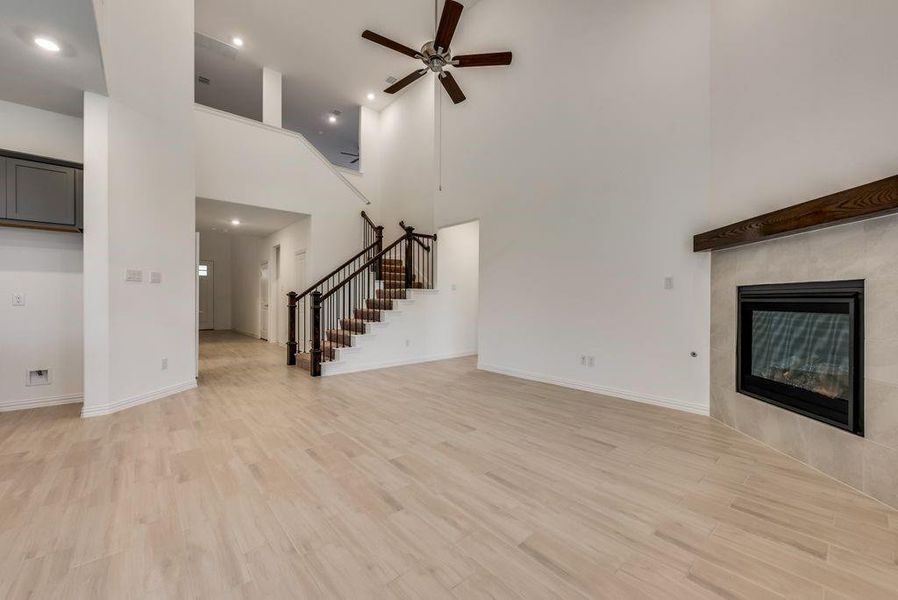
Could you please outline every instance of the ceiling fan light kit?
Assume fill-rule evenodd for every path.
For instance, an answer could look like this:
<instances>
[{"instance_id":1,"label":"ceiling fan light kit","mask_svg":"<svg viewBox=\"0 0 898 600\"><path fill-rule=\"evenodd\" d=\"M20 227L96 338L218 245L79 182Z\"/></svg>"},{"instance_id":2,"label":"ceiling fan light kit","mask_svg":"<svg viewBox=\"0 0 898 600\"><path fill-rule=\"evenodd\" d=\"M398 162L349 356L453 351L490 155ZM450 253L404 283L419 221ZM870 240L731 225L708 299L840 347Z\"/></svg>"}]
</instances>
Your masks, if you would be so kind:
<instances>
[{"instance_id":1,"label":"ceiling fan light kit","mask_svg":"<svg viewBox=\"0 0 898 600\"><path fill-rule=\"evenodd\" d=\"M446 0L434 40L427 43L418 51L368 30L362 33L363 38L423 62L424 67L414 71L384 90L385 93L394 94L425 75L430 71L436 73L445 90L455 104L462 103L466 98L458 84L446 67L460 68L509 65L512 61L512 52L500 52L452 56L450 45L464 7L454 0Z\"/></svg>"}]
</instances>

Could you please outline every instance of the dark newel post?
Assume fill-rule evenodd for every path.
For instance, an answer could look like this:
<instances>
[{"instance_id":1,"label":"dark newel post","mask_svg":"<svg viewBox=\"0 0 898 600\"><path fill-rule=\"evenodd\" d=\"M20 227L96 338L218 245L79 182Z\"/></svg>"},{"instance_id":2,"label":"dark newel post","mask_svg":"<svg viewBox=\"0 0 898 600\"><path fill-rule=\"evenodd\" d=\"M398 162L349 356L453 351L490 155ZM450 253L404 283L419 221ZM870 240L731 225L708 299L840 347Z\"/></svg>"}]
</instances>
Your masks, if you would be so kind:
<instances>
[{"instance_id":1,"label":"dark newel post","mask_svg":"<svg viewBox=\"0 0 898 600\"><path fill-rule=\"evenodd\" d=\"M384 226L378 226L375 228L376 242L375 255L379 255L383 248L383 234ZM381 279L381 261L379 258L374 265L375 273L375 279Z\"/></svg>"},{"instance_id":2,"label":"dark newel post","mask_svg":"<svg viewBox=\"0 0 898 600\"><path fill-rule=\"evenodd\" d=\"M407 227L406 230L407 234L406 237L405 260L405 288L412 288L413 276L413 237L414 227Z\"/></svg>"},{"instance_id":3,"label":"dark newel post","mask_svg":"<svg viewBox=\"0 0 898 600\"><path fill-rule=\"evenodd\" d=\"M316 290L311 293L312 299L312 338L311 361L310 369L312 376L321 376L321 356L322 352L321 347L321 292Z\"/></svg>"},{"instance_id":4,"label":"dark newel post","mask_svg":"<svg viewBox=\"0 0 898 600\"><path fill-rule=\"evenodd\" d=\"M297 293L292 291L287 294L288 298L288 349L288 358L287 365L296 365L297 340L296 331L296 321Z\"/></svg>"}]
</instances>

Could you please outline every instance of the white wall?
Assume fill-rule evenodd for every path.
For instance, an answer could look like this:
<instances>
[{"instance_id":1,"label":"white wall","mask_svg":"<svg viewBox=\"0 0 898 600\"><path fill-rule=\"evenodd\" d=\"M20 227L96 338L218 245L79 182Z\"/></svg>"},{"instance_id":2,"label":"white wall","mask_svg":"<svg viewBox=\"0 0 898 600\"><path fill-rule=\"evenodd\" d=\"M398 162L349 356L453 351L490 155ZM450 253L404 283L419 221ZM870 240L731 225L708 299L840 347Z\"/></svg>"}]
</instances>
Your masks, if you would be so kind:
<instances>
[{"instance_id":1,"label":"white wall","mask_svg":"<svg viewBox=\"0 0 898 600\"><path fill-rule=\"evenodd\" d=\"M435 101L435 81L433 76L428 76L410 87L381 113L380 122L381 200L381 224L385 226L385 237L390 241L403 233L397 223L402 220L422 233L432 233L434 229L433 200L436 189L434 121Z\"/></svg>"},{"instance_id":2,"label":"white wall","mask_svg":"<svg viewBox=\"0 0 898 600\"><path fill-rule=\"evenodd\" d=\"M263 238L259 237L242 235L234 235L231 240L232 256L232 328L236 331L254 337L259 337L260 331L260 269Z\"/></svg>"},{"instance_id":3,"label":"white wall","mask_svg":"<svg viewBox=\"0 0 898 600\"><path fill-rule=\"evenodd\" d=\"M264 238L261 244L259 263L267 259L270 265L269 322L269 342L286 344L287 339L287 293L291 291L305 291L297 289L296 270L297 252L308 252L311 218L305 218L289 226ZM278 279L275 278L275 247L279 247L280 254ZM343 261L339 260L332 267ZM309 284L314 282L309 279Z\"/></svg>"},{"instance_id":4,"label":"white wall","mask_svg":"<svg viewBox=\"0 0 898 600\"><path fill-rule=\"evenodd\" d=\"M0 100L0 148L77 162L81 162L83 154L82 141L82 119Z\"/></svg>"},{"instance_id":5,"label":"white wall","mask_svg":"<svg viewBox=\"0 0 898 600\"><path fill-rule=\"evenodd\" d=\"M364 196L299 134L279 129L197 105L195 109L197 196L289 211L310 215L308 266L310 277L320 277L361 249L362 239L361 210L377 210L364 202Z\"/></svg>"},{"instance_id":6,"label":"white wall","mask_svg":"<svg viewBox=\"0 0 898 600\"><path fill-rule=\"evenodd\" d=\"M224 233L214 232L200 232L200 261L213 261L213 329L218 330L228 330L232 328L232 236Z\"/></svg>"},{"instance_id":7,"label":"white wall","mask_svg":"<svg viewBox=\"0 0 898 600\"><path fill-rule=\"evenodd\" d=\"M297 288L296 273L297 252L307 252L311 219L304 218L266 237L239 235L228 235L231 251L232 303L232 329L255 338L260 336L260 269L263 262L269 262L269 340L273 343L286 343L287 327L286 293ZM280 247L280 277L275 281L275 246Z\"/></svg>"},{"instance_id":8,"label":"white wall","mask_svg":"<svg viewBox=\"0 0 898 600\"><path fill-rule=\"evenodd\" d=\"M110 98L85 94L85 398L83 416L107 413L195 386L195 185L193 125L193 5L170 0L149 4L109 0L98 6L101 42ZM162 272L162 284L125 283L124 271L131 269ZM153 52L135 52L134 48L154 48ZM167 358L167 370L162 367L162 358Z\"/></svg>"},{"instance_id":9,"label":"white wall","mask_svg":"<svg viewBox=\"0 0 898 600\"><path fill-rule=\"evenodd\" d=\"M34 407L81 400L83 384L82 375L82 242L79 234L0 228L0 359L0 410ZM30 369L50 369L51 385L35 387L26 387L26 372ZM13 307L10 300L12 293L25 293L25 307Z\"/></svg>"},{"instance_id":10,"label":"white wall","mask_svg":"<svg viewBox=\"0 0 898 600\"><path fill-rule=\"evenodd\" d=\"M470 7L453 47L511 49L516 55L510 68L460 69L455 76L469 100L455 106L440 92L442 187L434 203L435 226L480 219L480 283L479 358L481 367L705 413L708 405L708 257L691 253L691 235L706 222L709 173L709 5L703 0L610 1L568 0L560 4L528 0L493 0ZM426 131L428 115L410 109L395 118L398 125ZM416 178L396 185L395 192L410 202L421 196ZM383 179L419 176L395 163L384 168ZM595 355L595 368L580 366L579 354ZM425 94L427 86L413 86L405 95ZM674 290L664 290L664 277L674 277ZM389 122L386 110L382 115L385 130Z\"/></svg>"},{"instance_id":11,"label":"white wall","mask_svg":"<svg viewBox=\"0 0 898 600\"><path fill-rule=\"evenodd\" d=\"M437 286L436 309L431 317L435 327L432 334L441 339L444 345L440 350L447 354L476 354L478 346L479 274L479 221L441 228L438 232L437 249Z\"/></svg>"},{"instance_id":12,"label":"white wall","mask_svg":"<svg viewBox=\"0 0 898 600\"><path fill-rule=\"evenodd\" d=\"M720 226L898 173L898 112L898 38L893 29L898 16L898 4L892 0L870 0L863 2L842 2L838 0L713 0L712 5L712 200L709 226Z\"/></svg>"},{"instance_id":13,"label":"white wall","mask_svg":"<svg viewBox=\"0 0 898 600\"><path fill-rule=\"evenodd\" d=\"M83 389L82 360L82 238L80 234L0 228L0 332L0 410L80 401ZM0 148L79 162L82 158L82 119L0 101ZM38 368L50 368L52 381L49 386L25 387L25 371ZM10 299L13 293L25 293L25 307L12 307Z\"/></svg>"}]
</instances>

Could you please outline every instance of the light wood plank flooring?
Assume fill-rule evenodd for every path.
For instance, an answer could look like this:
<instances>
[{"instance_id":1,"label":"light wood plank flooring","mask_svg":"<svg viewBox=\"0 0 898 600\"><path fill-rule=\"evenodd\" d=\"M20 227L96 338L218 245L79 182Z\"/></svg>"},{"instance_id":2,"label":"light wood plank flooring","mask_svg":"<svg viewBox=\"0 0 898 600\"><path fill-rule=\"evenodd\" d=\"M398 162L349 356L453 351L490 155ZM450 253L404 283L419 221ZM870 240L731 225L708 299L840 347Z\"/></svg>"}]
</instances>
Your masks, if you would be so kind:
<instances>
[{"instance_id":1,"label":"light wood plank flooring","mask_svg":"<svg viewBox=\"0 0 898 600\"><path fill-rule=\"evenodd\" d=\"M898 598L898 516L896 512L710 419L477 371L472 358L315 380L299 369L284 366L282 350L238 335L203 335L201 388L108 417L80 420L77 405L0 415L0 599L250 598L445 599L719 598L890 599Z\"/></svg>"}]
</instances>

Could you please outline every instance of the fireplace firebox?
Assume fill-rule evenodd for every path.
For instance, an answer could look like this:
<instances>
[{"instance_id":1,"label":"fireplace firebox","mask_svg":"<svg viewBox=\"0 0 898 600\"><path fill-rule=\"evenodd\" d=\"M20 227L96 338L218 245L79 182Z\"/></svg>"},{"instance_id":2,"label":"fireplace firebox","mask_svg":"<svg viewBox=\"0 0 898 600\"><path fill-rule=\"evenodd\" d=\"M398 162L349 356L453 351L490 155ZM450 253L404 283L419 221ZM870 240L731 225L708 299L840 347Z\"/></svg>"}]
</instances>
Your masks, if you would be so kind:
<instances>
[{"instance_id":1,"label":"fireplace firebox","mask_svg":"<svg viewBox=\"0 0 898 600\"><path fill-rule=\"evenodd\" d=\"M738 289L737 363L737 390L741 393L848 431L863 437L863 310L864 280L849 281L743 286Z\"/></svg>"}]
</instances>

